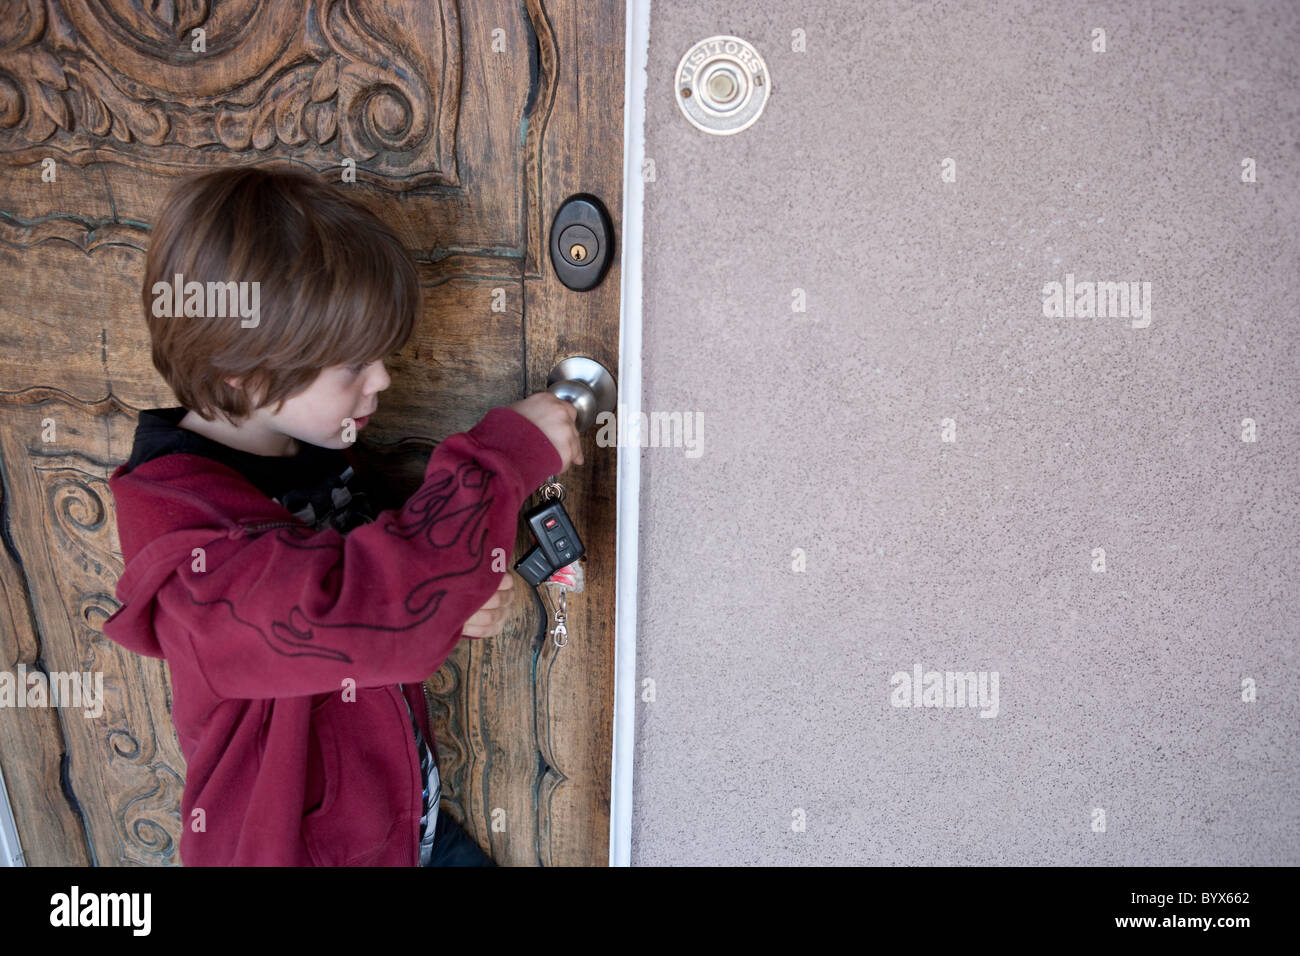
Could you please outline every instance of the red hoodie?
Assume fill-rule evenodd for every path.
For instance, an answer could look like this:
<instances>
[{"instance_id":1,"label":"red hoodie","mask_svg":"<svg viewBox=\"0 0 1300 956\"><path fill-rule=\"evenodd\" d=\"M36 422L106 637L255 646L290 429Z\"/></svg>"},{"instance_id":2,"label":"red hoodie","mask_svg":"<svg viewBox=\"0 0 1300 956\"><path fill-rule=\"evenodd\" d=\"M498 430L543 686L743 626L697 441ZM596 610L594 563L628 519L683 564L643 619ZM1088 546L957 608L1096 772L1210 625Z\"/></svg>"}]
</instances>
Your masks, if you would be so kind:
<instances>
[{"instance_id":1,"label":"red hoodie","mask_svg":"<svg viewBox=\"0 0 1300 956\"><path fill-rule=\"evenodd\" d=\"M494 549L513 553L519 510L527 497L563 464L559 454L540 428L510 408L494 408L468 432L449 436L431 454L421 488L398 510L388 510L344 535L333 529L314 531L228 466L198 454L167 454L110 476L125 567L115 591L123 606L102 624L105 635L139 654L167 659L171 675L173 720L187 765L180 849L183 865L416 865L424 780L399 683L432 746L421 682L441 665L461 637L464 623L494 594L503 573L491 570Z\"/></svg>"}]
</instances>

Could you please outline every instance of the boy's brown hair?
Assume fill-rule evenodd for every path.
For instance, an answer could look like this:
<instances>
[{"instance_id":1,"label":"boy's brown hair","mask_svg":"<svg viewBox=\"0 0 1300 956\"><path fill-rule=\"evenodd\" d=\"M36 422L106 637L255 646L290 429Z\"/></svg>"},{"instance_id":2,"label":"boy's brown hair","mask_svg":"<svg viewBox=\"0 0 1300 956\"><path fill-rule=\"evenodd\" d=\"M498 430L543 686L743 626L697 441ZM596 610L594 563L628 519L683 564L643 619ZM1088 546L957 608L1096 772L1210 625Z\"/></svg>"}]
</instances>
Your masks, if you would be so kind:
<instances>
[{"instance_id":1,"label":"boy's brown hair","mask_svg":"<svg viewBox=\"0 0 1300 956\"><path fill-rule=\"evenodd\" d=\"M285 399L306 388L325 367L375 361L399 349L411 336L421 307L421 291L414 263L396 235L360 200L295 167L239 167L198 174L179 182L168 196L154 226L145 264L142 298L151 336L153 363L184 407L209 420L222 413L235 424L259 407L275 403L277 413ZM258 282L260 316L257 325L245 328L238 313L225 317L162 317L155 315L155 283L171 285L178 272L184 282ZM243 388L232 388L224 378L239 377Z\"/></svg>"}]
</instances>

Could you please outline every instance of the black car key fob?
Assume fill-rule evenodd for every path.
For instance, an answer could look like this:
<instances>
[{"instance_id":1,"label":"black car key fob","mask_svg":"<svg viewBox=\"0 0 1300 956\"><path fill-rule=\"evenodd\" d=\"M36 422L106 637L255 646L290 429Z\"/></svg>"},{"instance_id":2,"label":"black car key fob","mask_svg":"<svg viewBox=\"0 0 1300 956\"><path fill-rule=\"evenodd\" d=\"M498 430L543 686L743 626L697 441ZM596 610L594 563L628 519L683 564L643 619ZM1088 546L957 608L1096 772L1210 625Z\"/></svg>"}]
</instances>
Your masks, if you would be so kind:
<instances>
[{"instance_id":1,"label":"black car key fob","mask_svg":"<svg viewBox=\"0 0 1300 956\"><path fill-rule=\"evenodd\" d=\"M523 514L536 545L513 567L516 572L533 586L539 585L557 571L577 560L585 550L560 500L549 500Z\"/></svg>"}]
</instances>

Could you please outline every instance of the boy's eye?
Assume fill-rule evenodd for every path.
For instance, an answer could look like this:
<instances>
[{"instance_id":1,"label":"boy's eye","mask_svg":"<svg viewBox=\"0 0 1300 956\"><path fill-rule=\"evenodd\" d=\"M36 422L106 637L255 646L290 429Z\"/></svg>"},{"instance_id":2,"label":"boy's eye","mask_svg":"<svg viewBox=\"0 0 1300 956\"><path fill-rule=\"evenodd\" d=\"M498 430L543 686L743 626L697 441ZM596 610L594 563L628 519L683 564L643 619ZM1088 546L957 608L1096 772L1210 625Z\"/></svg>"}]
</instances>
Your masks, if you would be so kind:
<instances>
[{"instance_id":1,"label":"boy's eye","mask_svg":"<svg viewBox=\"0 0 1300 956\"><path fill-rule=\"evenodd\" d=\"M349 372L350 371L354 374L359 374L364 368L366 363L350 366L348 368Z\"/></svg>"}]
</instances>

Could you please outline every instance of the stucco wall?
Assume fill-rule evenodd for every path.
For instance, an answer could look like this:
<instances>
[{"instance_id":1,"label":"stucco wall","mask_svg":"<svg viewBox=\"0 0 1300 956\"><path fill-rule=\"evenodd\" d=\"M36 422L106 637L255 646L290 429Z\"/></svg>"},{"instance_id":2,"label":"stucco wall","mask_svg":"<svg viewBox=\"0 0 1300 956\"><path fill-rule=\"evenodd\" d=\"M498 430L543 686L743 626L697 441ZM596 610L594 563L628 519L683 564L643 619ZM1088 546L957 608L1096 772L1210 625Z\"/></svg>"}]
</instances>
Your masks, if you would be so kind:
<instances>
[{"instance_id":1,"label":"stucco wall","mask_svg":"<svg viewBox=\"0 0 1300 956\"><path fill-rule=\"evenodd\" d=\"M652 5L646 142L643 412L679 412L703 423L701 445L644 449L632 864L817 863L1300 864L1299 710L1300 564L1300 225L1300 7L1289 1L1239 5L1235 14L1207 4L656 2ZM676 63L697 39L731 33L753 42L771 70L772 97L756 125L736 136L708 136L686 123L673 98ZM1150 318L1044 316L1044 285L1086 280L1150 282ZM892 675L933 670L998 674L994 708L902 706ZM1255 160L1256 182L1241 181L1245 158ZM1094 52L1094 28L1105 29L1106 52Z\"/></svg>"}]
</instances>

